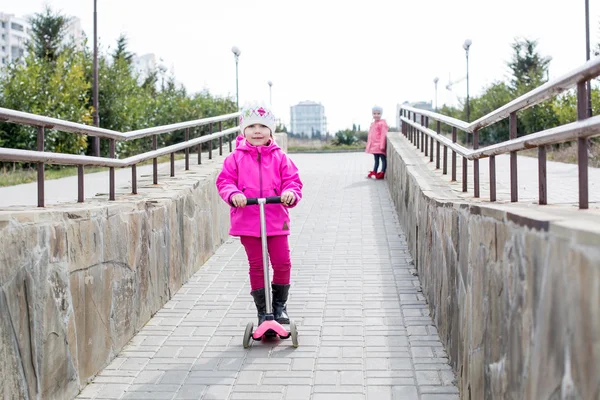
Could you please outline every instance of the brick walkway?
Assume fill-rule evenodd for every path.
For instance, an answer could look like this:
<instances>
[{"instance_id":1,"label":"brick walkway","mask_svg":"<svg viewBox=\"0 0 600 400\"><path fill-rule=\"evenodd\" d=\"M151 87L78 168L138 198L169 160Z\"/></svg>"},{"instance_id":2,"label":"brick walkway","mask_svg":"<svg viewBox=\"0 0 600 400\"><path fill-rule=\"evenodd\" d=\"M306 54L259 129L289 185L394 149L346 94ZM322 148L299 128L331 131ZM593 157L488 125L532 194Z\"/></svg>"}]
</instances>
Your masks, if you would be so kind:
<instances>
[{"instance_id":1,"label":"brick walkway","mask_svg":"<svg viewBox=\"0 0 600 400\"><path fill-rule=\"evenodd\" d=\"M292 213L292 286L288 309L298 326L300 346L294 350L290 340L255 342L247 351L241 346L245 323L255 319L256 312L250 295L245 254L237 239L231 238L133 339L123 352L82 391L80 399L371 399L381 400L392 399L459 399L454 377L420 289L418 278L412 275L411 260L385 182L364 179L373 158L362 153L293 155L305 183L304 200Z\"/></svg>"}]
</instances>

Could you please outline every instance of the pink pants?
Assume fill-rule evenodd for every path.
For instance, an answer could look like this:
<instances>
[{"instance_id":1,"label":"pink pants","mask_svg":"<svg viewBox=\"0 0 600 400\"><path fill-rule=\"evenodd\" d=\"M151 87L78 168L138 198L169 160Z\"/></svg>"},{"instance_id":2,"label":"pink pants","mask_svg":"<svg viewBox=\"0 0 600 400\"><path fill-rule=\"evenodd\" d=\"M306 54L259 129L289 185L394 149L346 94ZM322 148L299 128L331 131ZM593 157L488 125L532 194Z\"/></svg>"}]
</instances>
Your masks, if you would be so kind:
<instances>
[{"instance_id":1,"label":"pink pants","mask_svg":"<svg viewBox=\"0 0 600 400\"><path fill-rule=\"evenodd\" d=\"M288 239L287 235L271 236L267 238L268 253L273 270L273 276L272 283L277 284L285 285L290 283L291 265L290 253ZM249 272L251 288L253 290L264 288L264 280L261 238L246 236L240 236L241 242L245 249L249 263Z\"/></svg>"}]
</instances>

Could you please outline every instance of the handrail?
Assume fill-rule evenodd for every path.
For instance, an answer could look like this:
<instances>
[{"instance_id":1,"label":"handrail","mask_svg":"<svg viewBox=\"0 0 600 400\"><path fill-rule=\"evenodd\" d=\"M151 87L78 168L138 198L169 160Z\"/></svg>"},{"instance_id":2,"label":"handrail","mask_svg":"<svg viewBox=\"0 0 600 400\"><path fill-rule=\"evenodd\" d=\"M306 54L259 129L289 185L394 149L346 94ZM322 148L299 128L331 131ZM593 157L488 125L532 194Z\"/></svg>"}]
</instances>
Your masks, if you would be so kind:
<instances>
[{"instance_id":1,"label":"handrail","mask_svg":"<svg viewBox=\"0 0 600 400\"><path fill-rule=\"evenodd\" d=\"M124 135L127 141L141 138L173 131L193 127L200 126L223 121L235 118L239 116L241 112L237 112L219 116L206 118L184 122L167 125L151 128L147 128L126 133Z\"/></svg>"},{"instance_id":2,"label":"handrail","mask_svg":"<svg viewBox=\"0 0 600 400\"><path fill-rule=\"evenodd\" d=\"M547 82L535 89L515 99L496 110L476 120L469 125L468 130L470 132L489 126L498 121L508 117L511 113L531 107L551 98L577 85L578 82L587 81L592 79L600 75L600 56L587 62L580 67L560 77Z\"/></svg>"},{"instance_id":3,"label":"handrail","mask_svg":"<svg viewBox=\"0 0 600 400\"><path fill-rule=\"evenodd\" d=\"M448 125L459 129L464 131L468 131L469 124L465 122L458 119L434 112L405 105L401 105L401 109L411 112L415 114L426 116L439 121Z\"/></svg>"},{"instance_id":4,"label":"handrail","mask_svg":"<svg viewBox=\"0 0 600 400\"><path fill-rule=\"evenodd\" d=\"M212 117L172 124L149 128L142 129L124 133L116 131L58 119L0 107L0 121L47 128L67 132L99 137L103 138L128 141L154 135L197 126L201 126L234 118L240 116L239 112L227 114L222 116Z\"/></svg>"},{"instance_id":5,"label":"handrail","mask_svg":"<svg viewBox=\"0 0 600 400\"><path fill-rule=\"evenodd\" d=\"M600 115L594 117L552 128L497 144L492 145L472 151L466 156L469 160L473 160L497 155L506 154L520 150L528 149L546 145L566 142L581 138L600 136Z\"/></svg>"},{"instance_id":6,"label":"handrail","mask_svg":"<svg viewBox=\"0 0 600 400\"><path fill-rule=\"evenodd\" d=\"M600 76L600 56L566 74L542 85L469 124L459 120L434 112L405 105L400 105L400 120L402 124L402 133L427 156L429 151L430 161L434 158L434 141L437 142L436 169L440 168L440 145L443 145L443 174L447 173L447 148L452 149L452 181L456 180L456 154L463 156L462 175L462 191L467 192L467 160L473 160L474 188L474 197L479 198L479 162L481 158L489 157L490 189L490 201L496 201L496 184L495 155L510 153L511 202L518 202L517 167L517 151L529 148L538 148L538 157L539 205L547 204L546 145L576 140L578 145L579 209L589 208L588 156L588 137L600 136L600 116L587 118L587 91L586 84L589 80ZM573 87L577 85L577 111L578 121L517 138L517 111L523 110L549 99ZM479 130L509 116L509 140L479 149ZM457 128L473 136L473 151L456 144ZM440 134L440 122L451 126L453 137L452 141ZM437 133L428 128L430 117L437 122ZM421 123L416 123L416 115L421 115ZM431 140L429 145L425 139L425 136Z\"/></svg>"},{"instance_id":7,"label":"handrail","mask_svg":"<svg viewBox=\"0 0 600 400\"><path fill-rule=\"evenodd\" d=\"M84 202L84 166L100 166L109 168L109 200L115 200L115 179L114 168L132 167L132 193L137 195L137 181L136 164L146 160L153 159L153 183L158 184L158 157L167 154L171 154L171 176L175 176L175 152L185 149L185 169L189 170L189 149L198 145L198 164L201 164L201 143L210 143L208 157L212 160L213 140L219 139L219 154L223 153L223 138L240 130L239 126L222 130L222 122L239 117L240 112L205 118L138 130L125 133L39 115L4 108L0 108L0 121L33 126L38 128L37 151L28 150L0 148L0 161L37 163L38 175L38 206L43 208L45 203L44 192L44 164L78 165L78 202ZM44 152L44 135L47 128L73 133L99 137L109 139L110 157L104 157ZM120 160L115 158L116 141L128 141L152 136L153 142L153 150ZM157 150L157 135L178 130L185 130L184 141ZM190 128L205 125L209 125L209 134L190 140ZM230 136L229 149L231 153L234 138ZM218 132L213 132L213 124L218 124Z\"/></svg>"},{"instance_id":8,"label":"handrail","mask_svg":"<svg viewBox=\"0 0 600 400\"><path fill-rule=\"evenodd\" d=\"M150 151L123 159L119 159L100 157L49 152L43 152L27 150L0 148L0 161L17 162L27 162L51 164L62 165L75 165L109 167L122 168L131 166L147 160L152 159L188 148L217 139L239 131L239 127L226 129L226 130L197 138L184 142L172 145L156 150Z\"/></svg>"},{"instance_id":9,"label":"handrail","mask_svg":"<svg viewBox=\"0 0 600 400\"><path fill-rule=\"evenodd\" d=\"M419 109L411 106L401 105L400 108L417 114L426 116L462 130L471 133L491 125L498 121L508 117L511 113L525 109L538 104L555 96L577 85L578 82L590 80L600 75L600 57L596 57L579 67L560 77L554 79L524 94L501 107L470 123L469 123L428 110Z\"/></svg>"},{"instance_id":10,"label":"handrail","mask_svg":"<svg viewBox=\"0 0 600 400\"><path fill-rule=\"evenodd\" d=\"M405 117L401 117L401 121L403 121L413 127L431 137L439 141L446 146L460 155L468 158L472 151L458 144L453 142L445 137L440 135L436 132L415 122L412 121Z\"/></svg>"},{"instance_id":11,"label":"handrail","mask_svg":"<svg viewBox=\"0 0 600 400\"><path fill-rule=\"evenodd\" d=\"M32 126L41 127L49 129L54 129L66 132L90 135L110 139L120 140L122 136L120 132L88 125L66 121L55 118L4 108L0 107L0 121Z\"/></svg>"},{"instance_id":12,"label":"handrail","mask_svg":"<svg viewBox=\"0 0 600 400\"><path fill-rule=\"evenodd\" d=\"M458 154L469 160L475 160L497 155L507 154L516 151L528 149L550 144L562 143L576 139L589 137L600 136L600 116L594 116L594 117L552 128L532 134L474 150L468 149L456 143L430 129L412 121L405 117L400 117L402 121L440 142Z\"/></svg>"}]
</instances>

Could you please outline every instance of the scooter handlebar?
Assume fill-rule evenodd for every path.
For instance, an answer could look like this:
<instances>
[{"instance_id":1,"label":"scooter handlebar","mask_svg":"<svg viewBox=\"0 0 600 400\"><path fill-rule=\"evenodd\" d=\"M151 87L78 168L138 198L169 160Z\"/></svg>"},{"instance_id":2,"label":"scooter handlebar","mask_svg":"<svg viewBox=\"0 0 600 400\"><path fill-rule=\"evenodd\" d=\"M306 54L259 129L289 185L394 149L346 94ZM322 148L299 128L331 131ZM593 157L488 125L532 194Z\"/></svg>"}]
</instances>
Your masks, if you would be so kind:
<instances>
[{"instance_id":1,"label":"scooter handlebar","mask_svg":"<svg viewBox=\"0 0 600 400\"><path fill-rule=\"evenodd\" d=\"M266 202L266 204L277 204L282 202L281 200L281 196L273 196L271 197L267 197L265 198ZM246 200L246 204L249 205L258 205L258 198L247 198Z\"/></svg>"}]
</instances>

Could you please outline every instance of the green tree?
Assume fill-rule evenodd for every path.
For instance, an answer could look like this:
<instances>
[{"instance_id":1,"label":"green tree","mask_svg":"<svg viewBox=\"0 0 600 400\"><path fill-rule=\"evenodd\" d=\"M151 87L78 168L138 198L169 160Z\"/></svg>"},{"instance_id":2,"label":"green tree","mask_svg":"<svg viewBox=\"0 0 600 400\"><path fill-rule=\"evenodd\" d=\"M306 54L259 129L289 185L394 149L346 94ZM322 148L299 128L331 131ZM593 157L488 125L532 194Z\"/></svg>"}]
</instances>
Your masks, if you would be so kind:
<instances>
[{"instance_id":1,"label":"green tree","mask_svg":"<svg viewBox=\"0 0 600 400\"><path fill-rule=\"evenodd\" d=\"M513 76L511 80L511 88L518 93L523 93L533 89L547 81L548 67L552 57L544 57L539 54L537 48L538 44L536 40L522 39L516 39L512 45L513 53L512 59L508 64L512 72Z\"/></svg>"},{"instance_id":2,"label":"green tree","mask_svg":"<svg viewBox=\"0 0 600 400\"><path fill-rule=\"evenodd\" d=\"M28 50L34 54L38 59L46 59L50 61L55 61L64 47L63 42L70 19L58 12L53 12L47 5L43 13L37 13L29 19L30 27L30 39L28 45Z\"/></svg>"},{"instance_id":3,"label":"green tree","mask_svg":"<svg viewBox=\"0 0 600 400\"><path fill-rule=\"evenodd\" d=\"M89 84L85 77L85 63L82 53L70 50L59 53L55 63L45 59L38 59L32 52L27 56L24 64L12 64L0 79L0 106L21 111L87 124L91 123L91 108L86 106L87 102L86 94L89 88ZM35 150L37 133L35 129L21 125L4 123L0 127L0 145L6 147ZM45 150L49 151L79 154L83 152L87 146L87 140L86 136L52 130L46 130Z\"/></svg>"},{"instance_id":4,"label":"green tree","mask_svg":"<svg viewBox=\"0 0 600 400\"><path fill-rule=\"evenodd\" d=\"M513 97L515 98L534 89L547 81L548 77L548 69L551 58L540 55L537 49L537 41L526 39L516 39L512 46L514 53L512 59L508 64L513 74L510 85ZM521 135L529 134L553 127L558 124L558 119L553 106L552 101L547 101L526 110L519 112L518 117L518 134Z\"/></svg>"},{"instance_id":5,"label":"green tree","mask_svg":"<svg viewBox=\"0 0 600 400\"><path fill-rule=\"evenodd\" d=\"M481 96L473 98L471 102L471 115L476 119L494 111L512 100L513 96L509 87L504 82L496 82L487 88ZM479 141L480 145L485 145L502 142L509 139L508 119L504 119L479 131Z\"/></svg>"},{"instance_id":6,"label":"green tree","mask_svg":"<svg viewBox=\"0 0 600 400\"><path fill-rule=\"evenodd\" d=\"M357 142L357 138L355 129L355 125L352 130L349 129L337 131L332 141L332 144L337 146L342 145L351 145Z\"/></svg>"},{"instance_id":7,"label":"green tree","mask_svg":"<svg viewBox=\"0 0 600 400\"><path fill-rule=\"evenodd\" d=\"M125 35L121 34L117 40L117 46L112 56L114 60L124 60L127 64L131 65L133 57L133 53L130 52L127 47L128 45L128 40Z\"/></svg>"}]
</instances>

